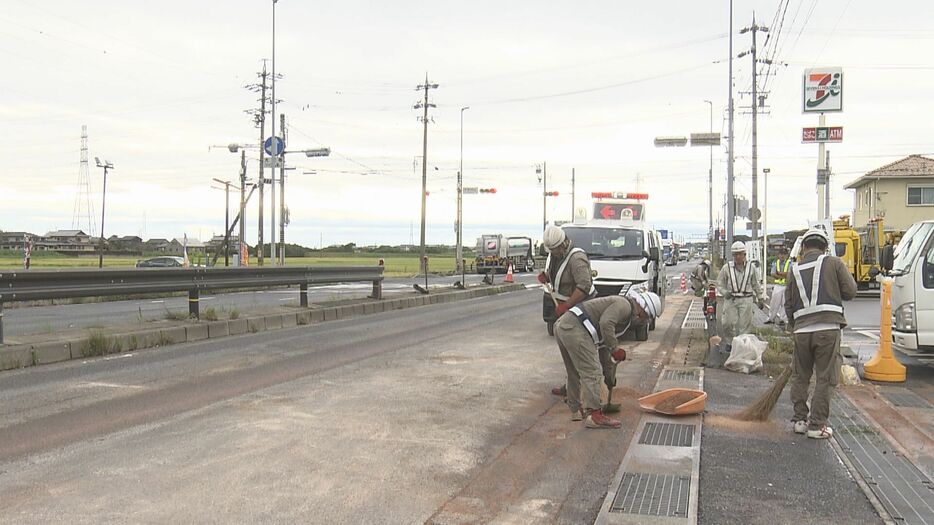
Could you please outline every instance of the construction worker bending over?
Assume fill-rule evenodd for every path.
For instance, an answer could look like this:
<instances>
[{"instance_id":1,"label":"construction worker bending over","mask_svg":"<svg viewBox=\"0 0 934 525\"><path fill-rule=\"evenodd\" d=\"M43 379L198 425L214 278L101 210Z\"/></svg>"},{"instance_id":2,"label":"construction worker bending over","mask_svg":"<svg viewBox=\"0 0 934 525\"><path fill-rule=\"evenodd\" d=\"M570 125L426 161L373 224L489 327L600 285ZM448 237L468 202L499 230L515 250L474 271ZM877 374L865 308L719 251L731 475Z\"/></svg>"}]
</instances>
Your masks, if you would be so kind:
<instances>
[{"instance_id":1,"label":"construction worker bending over","mask_svg":"<svg viewBox=\"0 0 934 525\"><path fill-rule=\"evenodd\" d=\"M731 351L732 339L736 336L751 332L753 328L753 320L754 310L757 305L760 309L765 305L758 274L755 266L746 262L746 247L741 241L733 242L731 249L733 260L724 265L718 277L718 290L724 299L722 307L719 312L721 323L721 337L727 351Z\"/></svg>"},{"instance_id":2,"label":"construction worker bending over","mask_svg":"<svg viewBox=\"0 0 934 525\"><path fill-rule=\"evenodd\" d=\"M552 333L555 321L571 308L588 298L596 295L596 290L593 284L590 263L585 251L580 248L571 246L571 242L562 229L555 226L550 226L544 231L543 244L549 253L545 267L545 271L539 274L538 279L545 287L552 286L553 299L551 294L546 291L543 307L543 318L549 326L549 333ZM566 386L562 386L553 388L552 393L556 395L566 395ZM562 349L562 357L567 367L570 362L569 357Z\"/></svg>"},{"instance_id":3,"label":"construction worker bending over","mask_svg":"<svg viewBox=\"0 0 934 525\"><path fill-rule=\"evenodd\" d=\"M842 301L854 299L857 291L856 283L842 259L826 254L829 243L824 230L811 228L802 237L802 254L789 275L784 301L784 306L794 337L795 346L792 367L790 396L794 407L793 431L814 439L826 439L832 437L832 428L827 424L833 390L837 384L842 362L839 350L842 327L847 326ZM816 384L809 408L808 391L812 373L816 375Z\"/></svg>"},{"instance_id":4,"label":"construction worker bending over","mask_svg":"<svg viewBox=\"0 0 934 525\"><path fill-rule=\"evenodd\" d=\"M792 264L787 251L784 248L779 251L778 257L772 267L771 276L774 278L770 301L768 318L765 324L778 323L783 325L787 322L787 318L784 307L784 296L786 279Z\"/></svg>"},{"instance_id":5,"label":"construction worker bending over","mask_svg":"<svg viewBox=\"0 0 934 525\"><path fill-rule=\"evenodd\" d=\"M555 336L561 353L570 357L565 362L567 373L567 402L572 412L572 420L584 420L586 428L620 428L621 423L606 416L602 411L600 383L604 378L600 357L600 347L604 346L611 351L610 356L615 364L626 359L626 351L619 347L618 339L631 325L648 323L657 316L661 306L660 298L652 292L631 291L625 296L610 296L591 299L571 308L559 318L555 326Z\"/></svg>"},{"instance_id":6,"label":"construction worker bending over","mask_svg":"<svg viewBox=\"0 0 934 525\"><path fill-rule=\"evenodd\" d=\"M711 262L707 259L704 259L696 266L692 273L690 278L692 291L696 297L706 297L706 293L709 279ZM705 312L706 310L706 298L705 300Z\"/></svg>"}]
</instances>

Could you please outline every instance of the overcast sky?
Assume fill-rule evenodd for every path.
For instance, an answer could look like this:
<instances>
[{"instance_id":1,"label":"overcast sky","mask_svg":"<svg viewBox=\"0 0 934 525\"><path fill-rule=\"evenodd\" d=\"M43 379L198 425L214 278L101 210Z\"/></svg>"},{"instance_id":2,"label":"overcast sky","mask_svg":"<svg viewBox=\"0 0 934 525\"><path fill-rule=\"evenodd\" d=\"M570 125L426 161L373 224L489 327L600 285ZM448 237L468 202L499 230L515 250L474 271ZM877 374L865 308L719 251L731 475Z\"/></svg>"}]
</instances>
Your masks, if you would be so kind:
<instances>
[{"instance_id":1,"label":"overcast sky","mask_svg":"<svg viewBox=\"0 0 934 525\"><path fill-rule=\"evenodd\" d=\"M688 235L706 232L708 148L654 148L653 137L708 131L712 101L714 131L727 132L729 2L550 2L540 1L408 2L279 0L276 13L277 110L288 119L288 149L330 146L330 159L291 156L286 198L292 215L286 239L309 246L338 243L418 243L422 136L415 87L429 77L434 84L428 142L428 243L453 243L461 109L464 105L464 186L496 187L497 194L464 196L465 242L491 232L541 235L542 189L535 167L547 162L548 189L560 192L548 205L549 220L571 218L571 170L576 169L577 203L588 201L591 191L641 190L650 193L649 222ZM38 232L72 228L78 187L81 125L88 125L93 226L84 215L77 227L99 234L102 174L93 157L112 160L116 168L108 176L105 234L206 238L223 232L224 193L212 188L212 178L237 180L240 157L214 145L259 142L259 131L244 110L257 107L257 95L245 89L272 53L272 0L182 1L75 1L8 0L1 16L0 47L5 73L0 80L0 145L2 149L0 230ZM756 17L771 33L759 35L759 54L788 65L762 66L759 87L768 91L768 113L759 119L759 168L769 168L769 231L804 227L816 214L815 175L818 146L800 144L801 127L817 125L817 116L801 113L802 72L809 66L841 66L845 76L844 112L828 115L828 125L844 126L844 143L831 145L834 216L852 211L852 195L841 187L861 174L913 153L934 154L933 31L934 3L902 0L891 10L872 0L773 0L735 3L734 55L751 47L750 35L738 33ZM751 193L751 120L748 113L752 58L735 60L737 194ZM713 148L715 216L720 216L726 177L726 147ZM247 210L247 242L256 243L256 196ZM248 170L255 179L258 162L252 149Z\"/></svg>"}]
</instances>

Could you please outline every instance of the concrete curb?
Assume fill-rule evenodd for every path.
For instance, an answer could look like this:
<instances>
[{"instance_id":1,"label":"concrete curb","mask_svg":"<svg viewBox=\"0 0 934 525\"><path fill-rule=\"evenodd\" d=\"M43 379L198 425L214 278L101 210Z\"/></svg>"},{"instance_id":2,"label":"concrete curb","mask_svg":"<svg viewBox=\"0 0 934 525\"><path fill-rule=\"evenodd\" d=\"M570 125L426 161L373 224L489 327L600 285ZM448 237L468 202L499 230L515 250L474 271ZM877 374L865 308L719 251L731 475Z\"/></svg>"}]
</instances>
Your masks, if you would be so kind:
<instances>
[{"instance_id":1,"label":"concrete curb","mask_svg":"<svg viewBox=\"0 0 934 525\"><path fill-rule=\"evenodd\" d=\"M113 354L183 343L234 336L350 318L408 308L453 302L527 289L523 284L514 283L459 291L447 291L415 297L375 300L351 305L339 305L284 314L280 313L227 320L203 322L181 326L144 330L115 334L109 334L96 330L86 338L15 345L0 346L0 371L97 356Z\"/></svg>"}]
</instances>

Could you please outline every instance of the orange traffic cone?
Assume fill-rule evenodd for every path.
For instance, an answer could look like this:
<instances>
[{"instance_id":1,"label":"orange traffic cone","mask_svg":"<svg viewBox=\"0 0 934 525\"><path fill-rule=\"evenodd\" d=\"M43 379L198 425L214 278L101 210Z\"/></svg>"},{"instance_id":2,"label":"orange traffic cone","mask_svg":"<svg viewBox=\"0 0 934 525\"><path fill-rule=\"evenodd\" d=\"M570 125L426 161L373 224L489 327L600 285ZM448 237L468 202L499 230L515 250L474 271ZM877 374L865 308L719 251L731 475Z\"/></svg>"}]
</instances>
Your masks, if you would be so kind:
<instances>
[{"instance_id":1,"label":"orange traffic cone","mask_svg":"<svg viewBox=\"0 0 934 525\"><path fill-rule=\"evenodd\" d=\"M513 269L511 261L507 263L507 271L504 280L505 283L512 283L514 282L513 273Z\"/></svg>"}]
</instances>

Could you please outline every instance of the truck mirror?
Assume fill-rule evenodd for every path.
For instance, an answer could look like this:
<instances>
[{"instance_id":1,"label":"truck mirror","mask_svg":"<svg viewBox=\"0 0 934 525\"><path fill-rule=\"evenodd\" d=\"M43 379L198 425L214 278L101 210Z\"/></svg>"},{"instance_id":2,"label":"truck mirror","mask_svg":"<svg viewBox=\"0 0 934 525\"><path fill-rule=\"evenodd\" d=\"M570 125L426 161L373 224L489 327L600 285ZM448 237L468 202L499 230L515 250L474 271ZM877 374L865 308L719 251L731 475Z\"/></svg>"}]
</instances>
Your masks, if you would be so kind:
<instances>
[{"instance_id":1,"label":"truck mirror","mask_svg":"<svg viewBox=\"0 0 934 525\"><path fill-rule=\"evenodd\" d=\"M659 262L660 260L660 255L659 248L657 247L650 247L649 249L649 253L648 258L653 261L655 262Z\"/></svg>"}]
</instances>

